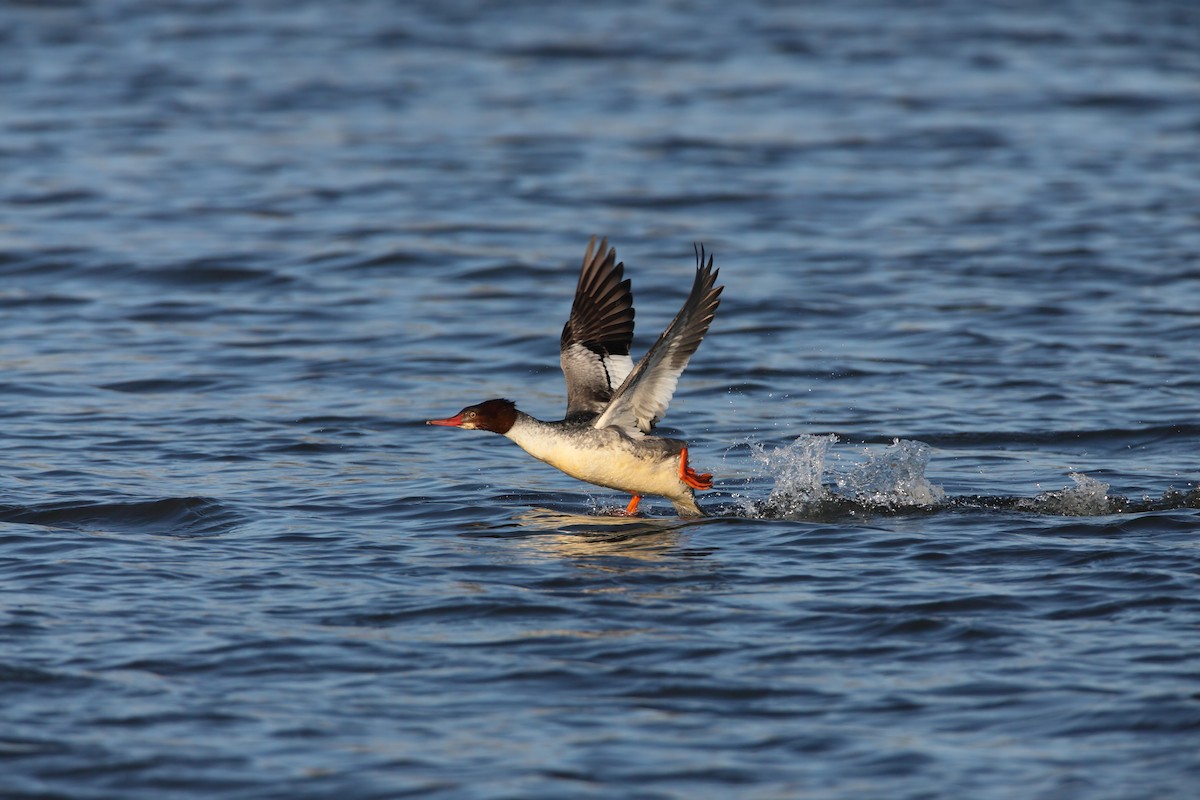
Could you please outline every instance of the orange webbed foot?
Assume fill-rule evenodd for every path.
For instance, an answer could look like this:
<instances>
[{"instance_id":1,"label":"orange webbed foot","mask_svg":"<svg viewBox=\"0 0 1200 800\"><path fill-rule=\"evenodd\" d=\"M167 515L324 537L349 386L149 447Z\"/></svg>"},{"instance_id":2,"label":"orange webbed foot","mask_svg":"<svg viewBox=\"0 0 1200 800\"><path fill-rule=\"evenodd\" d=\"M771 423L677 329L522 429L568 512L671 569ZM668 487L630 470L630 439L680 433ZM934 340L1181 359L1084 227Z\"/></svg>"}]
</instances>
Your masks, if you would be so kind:
<instances>
[{"instance_id":1,"label":"orange webbed foot","mask_svg":"<svg viewBox=\"0 0 1200 800\"><path fill-rule=\"evenodd\" d=\"M697 474L688 464L688 452L686 446L681 449L679 476L682 482L694 489L703 490L707 490L712 488L713 478L712 474Z\"/></svg>"},{"instance_id":2,"label":"orange webbed foot","mask_svg":"<svg viewBox=\"0 0 1200 800\"><path fill-rule=\"evenodd\" d=\"M636 516L638 506L642 497L638 495L633 495L631 500L626 508L624 512L624 516Z\"/></svg>"}]
</instances>

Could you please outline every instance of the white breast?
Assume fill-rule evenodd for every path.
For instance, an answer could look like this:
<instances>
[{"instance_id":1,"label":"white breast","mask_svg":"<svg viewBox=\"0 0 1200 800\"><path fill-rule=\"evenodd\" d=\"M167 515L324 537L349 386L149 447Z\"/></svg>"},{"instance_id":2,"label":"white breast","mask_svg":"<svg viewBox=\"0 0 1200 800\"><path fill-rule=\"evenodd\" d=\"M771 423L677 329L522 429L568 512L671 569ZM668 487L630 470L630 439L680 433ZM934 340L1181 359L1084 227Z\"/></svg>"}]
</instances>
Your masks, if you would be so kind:
<instances>
[{"instance_id":1,"label":"white breast","mask_svg":"<svg viewBox=\"0 0 1200 800\"><path fill-rule=\"evenodd\" d=\"M653 451L641 447L615 429L563 429L527 418L520 419L506 435L532 456L579 480L639 495L647 494L671 497L687 491L678 476L677 459L664 459Z\"/></svg>"}]
</instances>

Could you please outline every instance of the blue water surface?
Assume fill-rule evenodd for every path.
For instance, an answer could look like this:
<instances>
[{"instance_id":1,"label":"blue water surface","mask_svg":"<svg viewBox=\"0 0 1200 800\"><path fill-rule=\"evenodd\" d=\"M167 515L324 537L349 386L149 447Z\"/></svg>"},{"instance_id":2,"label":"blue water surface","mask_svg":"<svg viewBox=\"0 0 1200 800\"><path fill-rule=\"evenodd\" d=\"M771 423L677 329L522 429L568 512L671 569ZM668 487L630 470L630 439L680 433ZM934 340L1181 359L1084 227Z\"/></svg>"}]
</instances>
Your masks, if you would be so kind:
<instances>
[{"instance_id":1,"label":"blue water surface","mask_svg":"<svg viewBox=\"0 0 1200 800\"><path fill-rule=\"evenodd\" d=\"M1200 14L1194 2L998 3L546 3L96 2L68 0L0 7L0 782L2 798L1194 798L1200 778ZM713 329L681 381L662 431L689 440L693 465L717 476L703 521L683 521L652 497L637 520L611 516L628 498L560 476L499 437L423 425L488 397L508 397L539 418L561 417L565 400L556 344L590 235L607 235L634 282L638 356L670 320L690 286L695 241L713 251L726 288Z\"/></svg>"}]
</instances>

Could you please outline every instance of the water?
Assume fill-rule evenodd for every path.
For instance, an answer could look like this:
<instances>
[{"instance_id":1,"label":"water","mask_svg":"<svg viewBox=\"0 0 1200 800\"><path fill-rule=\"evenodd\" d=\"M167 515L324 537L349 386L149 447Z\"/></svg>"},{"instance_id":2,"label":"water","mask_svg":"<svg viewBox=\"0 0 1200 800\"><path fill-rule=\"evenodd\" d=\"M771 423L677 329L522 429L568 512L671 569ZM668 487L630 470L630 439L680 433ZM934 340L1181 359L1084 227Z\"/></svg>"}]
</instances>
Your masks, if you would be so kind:
<instances>
[{"instance_id":1,"label":"water","mask_svg":"<svg viewBox=\"0 0 1200 800\"><path fill-rule=\"evenodd\" d=\"M0 9L0 421L0 761L4 798L785 797L1188 798L1200 780L1200 501L1200 48L1200 18L1192 2L1057 4L589 4L90 3L65 1ZM501 396L546 419L564 408L556 345L588 235L609 235L634 282L640 354L683 301L697 240L714 252L726 289L714 329L681 382L664 429L690 440L693 466L717 474L708 519L685 524L657 499L634 521L604 515L627 499L560 476L496 437L422 426L467 404Z\"/></svg>"}]
</instances>

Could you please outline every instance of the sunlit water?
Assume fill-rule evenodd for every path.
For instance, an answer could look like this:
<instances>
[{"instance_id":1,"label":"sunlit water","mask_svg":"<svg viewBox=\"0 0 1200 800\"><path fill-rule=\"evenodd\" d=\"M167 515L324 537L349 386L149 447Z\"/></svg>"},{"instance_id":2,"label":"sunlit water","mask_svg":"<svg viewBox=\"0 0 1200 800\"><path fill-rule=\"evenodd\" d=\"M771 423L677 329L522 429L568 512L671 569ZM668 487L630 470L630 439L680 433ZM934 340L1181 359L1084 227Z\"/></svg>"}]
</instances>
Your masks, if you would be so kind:
<instances>
[{"instance_id":1,"label":"sunlit water","mask_svg":"<svg viewBox=\"0 0 1200 800\"><path fill-rule=\"evenodd\" d=\"M0 796L7 798L321 797L1192 798L1200 781L1200 404L1200 17L1193 3L1005 4L555 4L87 3L10 4L0 10L0 390L0 688ZM511 397L528 413L557 419L565 406L556 343L589 235L609 235L634 284L640 354L675 313L689 286L693 241L713 250L726 289L713 330L684 376L662 430L688 440L694 467L717 476L702 521L677 520L666 502L648 497L641 519L614 517L628 499L560 476L499 437L422 425L489 397Z\"/></svg>"}]
</instances>

